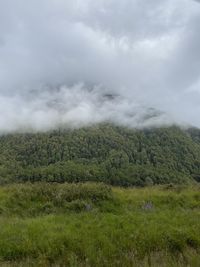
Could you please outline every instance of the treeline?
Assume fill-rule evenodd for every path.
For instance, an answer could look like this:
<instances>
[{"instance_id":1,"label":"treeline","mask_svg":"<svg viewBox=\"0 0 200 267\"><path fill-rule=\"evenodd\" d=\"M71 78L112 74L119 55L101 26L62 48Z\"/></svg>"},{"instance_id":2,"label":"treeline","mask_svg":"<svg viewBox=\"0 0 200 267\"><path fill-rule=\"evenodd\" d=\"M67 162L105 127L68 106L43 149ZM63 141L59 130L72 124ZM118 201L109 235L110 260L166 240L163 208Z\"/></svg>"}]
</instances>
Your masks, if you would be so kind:
<instances>
[{"instance_id":1,"label":"treeline","mask_svg":"<svg viewBox=\"0 0 200 267\"><path fill-rule=\"evenodd\" d=\"M196 129L183 130L175 126L167 128L160 128L136 130L105 124L74 130L65 130L61 129L56 131L45 133L19 134L5 135L0 137L0 183L28 181L33 182L39 181L58 182L102 181L109 184L126 186L133 185L142 186L147 185L171 183L189 183L192 181L200 181L200 130Z\"/></svg>"}]
</instances>

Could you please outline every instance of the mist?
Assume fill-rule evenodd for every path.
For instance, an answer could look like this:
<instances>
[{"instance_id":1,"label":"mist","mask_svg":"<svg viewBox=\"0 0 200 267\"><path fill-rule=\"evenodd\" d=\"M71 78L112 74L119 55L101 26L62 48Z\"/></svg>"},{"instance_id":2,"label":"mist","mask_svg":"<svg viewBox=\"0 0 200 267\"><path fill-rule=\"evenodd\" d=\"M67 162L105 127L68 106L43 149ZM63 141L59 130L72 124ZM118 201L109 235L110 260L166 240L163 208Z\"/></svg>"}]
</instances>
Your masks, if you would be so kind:
<instances>
[{"instance_id":1,"label":"mist","mask_svg":"<svg viewBox=\"0 0 200 267\"><path fill-rule=\"evenodd\" d=\"M106 121L132 127L145 127L174 124L200 126L200 36L199 32L200 18L200 1L186 0L150 0L95 0L75 1L53 0L11 0L0 0L0 132L29 131L43 131L55 129L59 127L80 127Z\"/></svg>"}]
</instances>

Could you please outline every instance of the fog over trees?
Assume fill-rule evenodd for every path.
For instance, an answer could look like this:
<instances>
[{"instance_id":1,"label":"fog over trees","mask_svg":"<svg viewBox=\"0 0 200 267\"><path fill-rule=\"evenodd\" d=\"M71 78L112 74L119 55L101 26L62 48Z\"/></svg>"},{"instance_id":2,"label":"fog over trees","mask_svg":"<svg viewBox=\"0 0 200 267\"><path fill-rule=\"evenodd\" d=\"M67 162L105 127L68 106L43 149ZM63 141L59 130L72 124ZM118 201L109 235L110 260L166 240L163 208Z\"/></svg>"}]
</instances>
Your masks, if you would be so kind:
<instances>
[{"instance_id":1,"label":"fog over trees","mask_svg":"<svg viewBox=\"0 0 200 267\"><path fill-rule=\"evenodd\" d=\"M76 127L104 121L113 121L117 123L134 127L140 127L148 125L169 124L173 122L200 126L199 116L200 86L200 55L199 51L200 43L199 31L200 17L200 8L199 1L185 0L168 0L164 1L132 0L119 1L109 0L86 1L42 0L27 1L23 0L0 0L0 132L12 132L18 130L47 130L56 128L61 124L70 127ZM144 120L150 109L156 110L156 115ZM104 99L105 95L113 95L114 99Z\"/></svg>"}]
</instances>

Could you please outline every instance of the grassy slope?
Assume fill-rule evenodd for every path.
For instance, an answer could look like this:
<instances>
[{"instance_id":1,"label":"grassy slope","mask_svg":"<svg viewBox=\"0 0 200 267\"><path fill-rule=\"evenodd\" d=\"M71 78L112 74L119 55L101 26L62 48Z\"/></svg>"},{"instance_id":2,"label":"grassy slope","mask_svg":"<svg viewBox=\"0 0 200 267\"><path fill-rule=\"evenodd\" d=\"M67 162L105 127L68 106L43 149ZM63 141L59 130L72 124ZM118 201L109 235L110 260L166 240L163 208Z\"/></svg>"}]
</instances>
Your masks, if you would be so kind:
<instances>
[{"instance_id":1,"label":"grassy slope","mask_svg":"<svg viewBox=\"0 0 200 267\"><path fill-rule=\"evenodd\" d=\"M140 189L132 189L110 188L102 184L80 184L76 185L38 184L32 185L27 184L23 185L12 185L0 188L0 252L1 266L200 266L200 214L200 188L166 187L152 187Z\"/></svg>"}]
</instances>

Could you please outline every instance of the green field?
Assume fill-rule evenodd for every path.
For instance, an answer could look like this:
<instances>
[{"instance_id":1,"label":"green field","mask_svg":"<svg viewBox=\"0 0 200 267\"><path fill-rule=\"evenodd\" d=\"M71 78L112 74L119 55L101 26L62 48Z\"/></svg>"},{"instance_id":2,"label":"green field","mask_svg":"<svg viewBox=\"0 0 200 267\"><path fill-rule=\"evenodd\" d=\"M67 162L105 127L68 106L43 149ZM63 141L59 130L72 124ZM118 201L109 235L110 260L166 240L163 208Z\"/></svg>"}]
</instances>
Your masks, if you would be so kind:
<instances>
[{"instance_id":1,"label":"green field","mask_svg":"<svg viewBox=\"0 0 200 267\"><path fill-rule=\"evenodd\" d=\"M8 185L0 188L0 266L112 266L200 266L200 186L187 187L167 185L163 186L133 189L112 188L103 184L88 183L84 184L47 184L40 183L36 184Z\"/></svg>"}]
</instances>

